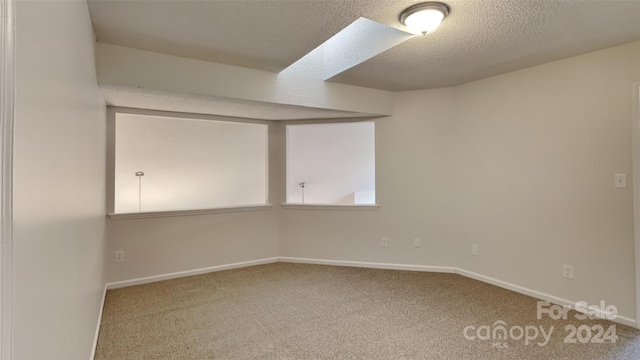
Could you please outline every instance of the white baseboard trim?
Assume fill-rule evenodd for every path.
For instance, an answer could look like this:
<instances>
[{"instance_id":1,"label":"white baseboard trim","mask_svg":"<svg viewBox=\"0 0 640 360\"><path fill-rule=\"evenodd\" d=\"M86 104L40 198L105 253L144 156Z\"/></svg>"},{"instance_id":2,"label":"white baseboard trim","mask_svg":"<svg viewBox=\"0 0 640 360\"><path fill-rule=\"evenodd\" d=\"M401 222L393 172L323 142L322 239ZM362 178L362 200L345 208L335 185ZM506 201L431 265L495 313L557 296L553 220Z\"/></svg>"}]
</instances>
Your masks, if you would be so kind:
<instances>
[{"instance_id":1,"label":"white baseboard trim","mask_svg":"<svg viewBox=\"0 0 640 360\"><path fill-rule=\"evenodd\" d=\"M453 273L496 286L525 295L559 305L575 307L576 302L534 290L470 271L458 268L445 266L435 266L366 262L289 257L274 257L222 265L141 278L109 283L105 284L105 296L107 289L113 289L196 275L213 272L278 262L353 267L364 268L398 270L441 273ZM638 328L638 323L633 318L617 315L613 322L632 327ZM100 322L98 322L94 344L93 354L96 347ZM101 309L99 321L102 316L102 308ZM102 306L104 305L104 297Z\"/></svg>"},{"instance_id":2,"label":"white baseboard trim","mask_svg":"<svg viewBox=\"0 0 640 360\"><path fill-rule=\"evenodd\" d=\"M455 273L456 269L452 267L440 266L408 265L403 264L383 263L364 262L335 260L313 259L307 258L285 257L279 257L279 262L292 263L311 264L324 265L369 268L379 269L402 270L425 272L446 273Z\"/></svg>"},{"instance_id":3,"label":"white baseboard trim","mask_svg":"<svg viewBox=\"0 0 640 360\"><path fill-rule=\"evenodd\" d=\"M97 320L97 323L94 338L91 355L90 356L90 360L94 360L96 352L99 333L105 302L107 289L107 285L105 284L103 291L100 308Z\"/></svg>"},{"instance_id":4,"label":"white baseboard trim","mask_svg":"<svg viewBox=\"0 0 640 360\"><path fill-rule=\"evenodd\" d=\"M409 265L402 264L380 263L349 261L318 259L287 257L280 257L278 261L283 262L325 265L370 268L380 269L401 270L430 272L449 273L454 273L525 295L541 300L547 301L556 305L575 307L576 301L572 301L548 294L510 283L483 275L455 267L439 266ZM633 319L628 317L617 315L613 322L632 327L637 328L637 322Z\"/></svg>"},{"instance_id":5,"label":"white baseboard trim","mask_svg":"<svg viewBox=\"0 0 640 360\"><path fill-rule=\"evenodd\" d=\"M455 270L457 274L509 290L525 295L555 304L575 308L576 302L530 289L510 283L459 268ZM615 319L611 321L624 325L637 328L637 324L635 320L628 317L617 315ZM603 312L597 311L598 315L605 315Z\"/></svg>"},{"instance_id":6,"label":"white baseboard trim","mask_svg":"<svg viewBox=\"0 0 640 360\"><path fill-rule=\"evenodd\" d=\"M226 270L252 266L278 262L278 257L271 257L273 258L268 258L228 264L178 272L140 278L122 281L112 282L106 284L106 289L114 289L131 286L144 284L179 278Z\"/></svg>"}]
</instances>

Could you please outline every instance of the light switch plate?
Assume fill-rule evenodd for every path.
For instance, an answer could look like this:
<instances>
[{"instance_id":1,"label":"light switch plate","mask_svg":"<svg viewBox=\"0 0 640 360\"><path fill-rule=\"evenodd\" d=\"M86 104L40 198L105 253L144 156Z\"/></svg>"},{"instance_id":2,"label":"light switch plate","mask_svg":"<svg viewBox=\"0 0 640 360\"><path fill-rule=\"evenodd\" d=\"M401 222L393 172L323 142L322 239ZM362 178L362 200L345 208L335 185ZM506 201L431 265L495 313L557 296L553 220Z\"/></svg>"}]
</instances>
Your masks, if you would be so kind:
<instances>
[{"instance_id":1,"label":"light switch plate","mask_svg":"<svg viewBox=\"0 0 640 360\"><path fill-rule=\"evenodd\" d=\"M614 177L614 184L615 188L627 188L627 175L625 174L615 174Z\"/></svg>"}]
</instances>

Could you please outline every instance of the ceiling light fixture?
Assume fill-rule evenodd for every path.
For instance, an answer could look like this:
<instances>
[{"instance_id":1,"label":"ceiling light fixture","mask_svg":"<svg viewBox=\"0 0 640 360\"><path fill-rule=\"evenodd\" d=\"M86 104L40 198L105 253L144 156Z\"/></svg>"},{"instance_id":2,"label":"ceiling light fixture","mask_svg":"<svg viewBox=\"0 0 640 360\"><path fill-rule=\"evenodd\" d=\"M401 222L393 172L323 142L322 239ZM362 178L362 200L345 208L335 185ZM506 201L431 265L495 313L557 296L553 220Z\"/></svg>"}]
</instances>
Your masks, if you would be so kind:
<instances>
[{"instance_id":1,"label":"ceiling light fixture","mask_svg":"<svg viewBox=\"0 0 640 360\"><path fill-rule=\"evenodd\" d=\"M435 30L440 24L445 17L449 14L450 10L449 6L443 3L437 2L428 2L416 4L404 10L400 15L399 20L403 24L413 33L421 33L424 35Z\"/></svg>"}]
</instances>

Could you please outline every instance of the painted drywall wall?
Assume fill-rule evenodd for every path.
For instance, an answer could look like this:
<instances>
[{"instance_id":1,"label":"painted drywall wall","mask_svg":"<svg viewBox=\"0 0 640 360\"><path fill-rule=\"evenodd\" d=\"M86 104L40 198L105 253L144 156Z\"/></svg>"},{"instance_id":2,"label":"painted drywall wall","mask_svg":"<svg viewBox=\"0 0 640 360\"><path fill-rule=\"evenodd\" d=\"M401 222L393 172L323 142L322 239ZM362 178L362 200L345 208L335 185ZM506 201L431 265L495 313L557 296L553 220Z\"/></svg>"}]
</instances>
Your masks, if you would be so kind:
<instances>
[{"instance_id":1,"label":"painted drywall wall","mask_svg":"<svg viewBox=\"0 0 640 360\"><path fill-rule=\"evenodd\" d=\"M635 310L632 208L632 190L613 188L613 173L631 173L631 83L639 78L640 43L636 42L452 88L411 92L397 93L392 117L376 122L376 182L379 212L352 212L283 210L281 222L280 256L409 264L454 266L570 300L597 303L602 299L618 307L621 315L635 319ZM574 265L575 280L567 280L561 276L562 264ZM480 245L480 256L471 256L471 244ZM422 237L422 248L413 248L413 237ZM388 237L389 248L380 248L380 237Z\"/></svg>"},{"instance_id":2,"label":"painted drywall wall","mask_svg":"<svg viewBox=\"0 0 640 360\"><path fill-rule=\"evenodd\" d=\"M447 155L453 151L453 90L448 88L415 93L400 94L396 97L394 117L376 120L375 136L376 150L376 197L381 209L376 211L283 210L281 222L280 255L292 257L429 265L450 265L455 261L449 247L448 229L453 226L450 200L453 189L448 184L450 174L453 170L452 164ZM415 236L423 239L423 247L418 249L413 247ZM388 237L388 247L383 249L379 246L382 237Z\"/></svg>"},{"instance_id":3,"label":"painted drywall wall","mask_svg":"<svg viewBox=\"0 0 640 360\"><path fill-rule=\"evenodd\" d=\"M194 216L107 221L107 265L108 281L113 282L246 261L268 258L278 256L279 222L280 206L275 206L269 210ZM280 152L284 145L283 125L275 123L269 125L269 162L270 166L269 183L269 196L271 200L282 198L281 174L284 168L284 154ZM117 263L114 261L115 251L125 251L125 261Z\"/></svg>"},{"instance_id":4,"label":"painted drywall wall","mask_svg":"<svg viewBox=\"0 0 640 360\"><path fill-rule=\"evenodd\" d=\"M14 236L13 359L86 359L90 357L104 284L105 147L106 118L104 101L99 90L95 73L92 28L86 3L82 1L17 1L16 38L14 190Z\"/></svg>"},{"instance_id":5,"label":"painted drywall wall","mask_svg":"<svg viewBox=\"0 0 640 360\"><path fill-rule=\"evenodd\" d=\"M356 122L312 124L290 124L286 126L287 136L286 144L287 150L287 203L337 204L375 204L375 123L370 121L364 122ZM367 199L362 199L365 193L372 196ZM304 188L299 185L304 182Z\"/></svg>"},{"instance_id":6,"label":"painted drywall wall","mask_svg":"<svg viewBox=\"0 0 640 360\"><path fill-rule=\"evenodd\" d=\"M455 88L456 127L457 141L454 156L456 167L454 175L456 217L463 225L451 229L456 242L456 253L462 268L575 301L582 300L594 304L603 300L617 307L620 314L635 319L633 215L632 188L614 189L614 173L625 173L630 177L632 172L631 113L632 84L639 76L637 64L640 57L640 43L636 42L468 84ZM563 263L574 266L575 280L569 280L561 276ZM471 243L480 245L480 257L471 256Z\"/></svg>"}]
</instances>

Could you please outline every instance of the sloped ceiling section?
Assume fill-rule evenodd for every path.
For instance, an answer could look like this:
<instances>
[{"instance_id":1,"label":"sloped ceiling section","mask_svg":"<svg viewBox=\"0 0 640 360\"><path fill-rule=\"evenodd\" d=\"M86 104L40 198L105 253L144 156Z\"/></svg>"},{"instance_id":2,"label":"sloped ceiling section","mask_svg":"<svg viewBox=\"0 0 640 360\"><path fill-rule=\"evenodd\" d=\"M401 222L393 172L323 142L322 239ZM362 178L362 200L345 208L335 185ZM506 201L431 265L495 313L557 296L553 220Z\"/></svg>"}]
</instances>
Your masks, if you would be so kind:
<instances>
[{"instance_id":1,"label":"sloped ceiling section","mask_svg":"<svg viewBox=\"0 0 640 360\"><path fill-rule=\"evenodd\" d=\"M300 120L323 119L342 119L375 117L371 114L306 107L238 99L171 92L140 88L109 85L100 86L107 105L113 106L184 113L209 114L249 119L268 120Z\"/></svg>"},{"instance_id":2,"label":"sloped ceiling section","mask_svg":"<svg viewBox=\"0 0 640 360\"><path fill-rule=\"evenodd\" d=\"M324 82L322 68L317 66L323 59L322 51L313 52L298 66L290 68L285 75L173 56L108 44L98 43L96 47L96 61L98 82L109 105L157 110L187 112L271 120L370 117L391 115L393 106L393 93L374 89Z\"/></svg>"}]
</instances>

